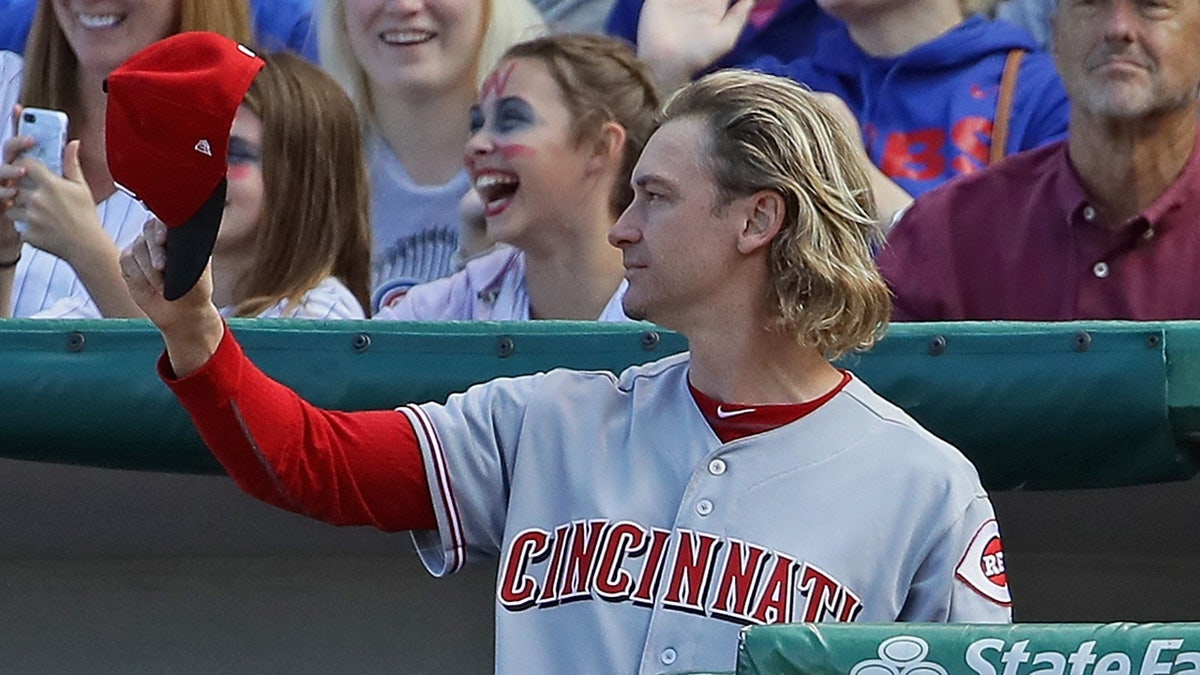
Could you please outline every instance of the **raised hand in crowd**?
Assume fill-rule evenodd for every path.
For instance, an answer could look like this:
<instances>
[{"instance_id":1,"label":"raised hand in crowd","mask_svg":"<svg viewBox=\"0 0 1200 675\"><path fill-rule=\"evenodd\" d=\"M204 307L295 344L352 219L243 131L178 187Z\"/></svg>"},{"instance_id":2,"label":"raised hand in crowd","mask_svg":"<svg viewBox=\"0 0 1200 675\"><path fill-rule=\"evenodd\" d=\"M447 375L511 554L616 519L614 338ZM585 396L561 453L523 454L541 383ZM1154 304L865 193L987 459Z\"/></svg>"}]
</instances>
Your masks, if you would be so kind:
<instances>
[{"instance_id":1,"label":"raised hand in crowd","mask_svg":"<svg viewBox=\"0 0 1200 675\"><path fill-rule=\"evenodd\" d=\"M726 0L645 0L638 25L637 52L653 73L660 92L667 94L691 80L698 73L734 48L755 4L755 0L737 0L731 4Z\"/></svg>"}]
</instances>

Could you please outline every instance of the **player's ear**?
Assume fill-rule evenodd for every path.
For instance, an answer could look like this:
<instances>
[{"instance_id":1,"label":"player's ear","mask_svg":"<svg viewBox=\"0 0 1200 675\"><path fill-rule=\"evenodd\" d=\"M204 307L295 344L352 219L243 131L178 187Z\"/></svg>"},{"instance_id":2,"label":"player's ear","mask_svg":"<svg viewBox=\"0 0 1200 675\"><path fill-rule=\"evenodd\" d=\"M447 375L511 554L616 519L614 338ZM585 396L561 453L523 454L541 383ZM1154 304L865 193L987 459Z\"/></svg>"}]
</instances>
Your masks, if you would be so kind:
<instances>
[{"instance_id":1,"label":"player's ear","mask_svg":"<svg viewBox=\"0 0 1200 675\"><path fill-rule=\"evenodd\" d=\"M770 190L761 190L747 198L746 219L738 239L738 250L744 254L749 254L768 246L781 229L786 213L786 205L782 196L777 192Z\"/></svg>"}]
</instances>

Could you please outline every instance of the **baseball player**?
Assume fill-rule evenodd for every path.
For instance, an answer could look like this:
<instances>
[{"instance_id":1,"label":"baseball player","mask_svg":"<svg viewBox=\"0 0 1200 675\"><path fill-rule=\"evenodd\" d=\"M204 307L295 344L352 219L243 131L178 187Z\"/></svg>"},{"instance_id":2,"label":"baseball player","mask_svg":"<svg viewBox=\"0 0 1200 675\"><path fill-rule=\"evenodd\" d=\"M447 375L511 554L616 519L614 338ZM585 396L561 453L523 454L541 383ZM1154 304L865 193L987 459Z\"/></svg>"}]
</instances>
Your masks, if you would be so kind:
<instances>
[{"instance_id":1,"label":"baseball player","mask_svg":"<svg viewBox=\"0 0 1200 675\"><path fill-rule=\"evenodd\" d=\"M214 453L244 490L266 501L328 522L412 531L423 564L436 576L450 575L472 560L496 556L496 668L500 673L646 673L733 669L738 631L744 625L801 621L1009 621L1010 611L999 532L990 503L969 461L827 358L873 344L887 323L889 298L870 256L877 230L868 179L850 140L812 94L786 80L739 70L706 75L675 94L633 172L634 201L610 232L627 268L626 311L686 334L691 351L619 373L559 371L483 383L440 404L406 405L394 411L330 412L311 406L251 365L210 301L207 275L184 297L169 303L162 298L163 226L154 222L121 259L131 292L162 332L168 349L158 366Z\"/></svg>"}]
</instances>

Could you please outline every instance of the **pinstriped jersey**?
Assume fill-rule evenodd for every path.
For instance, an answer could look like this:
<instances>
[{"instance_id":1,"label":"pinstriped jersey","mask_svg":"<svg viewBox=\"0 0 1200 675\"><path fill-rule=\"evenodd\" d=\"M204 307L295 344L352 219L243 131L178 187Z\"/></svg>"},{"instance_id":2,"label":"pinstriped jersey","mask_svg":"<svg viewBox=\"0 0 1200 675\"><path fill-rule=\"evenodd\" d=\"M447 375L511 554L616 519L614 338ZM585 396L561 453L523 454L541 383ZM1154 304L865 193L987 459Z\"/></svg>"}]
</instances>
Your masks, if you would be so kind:
<instances>
[{"instance_id":1,"label":"pinstriped jersey","mask_svg":"<svg viewBox=\"0 0 1200 675\"><path fill-rule=\"evenodd\" d=\"M283 299L266 308L256 315L257 318L287 318L329 320L366 318L363 309L351 291L336 277L331 276L325 278L316 286L304 293L296 304ZM83 294L61 299L49 308L34 314L31 318L54 319L90 319L103 318L103 314L89 296ZM221 316L228 318L234 316L237 306L220 307Z\"/></svg>"},{"instance_id":2,"label":"pinstriped jersey","mask_svg":"<svg viewBox=\"0 0 1200 675\"><path fill-rule=\"evenodd\" d=\"M476 557L497 556L500 562L496 594L497 673L607 672L619 673L733 669L739 628L745 625L797 621L1009 621L1010 611L998 530L990 503L970 462L856 379L814 412L782 427L723 444L708 426L687 387L688 355L681 354L616 375L559 370L521 378L495 380L451 397L446 403L401 407L416 428L433 496L438 530L413 533L421 559L433 575L448 575Z\"/></svg>"},{"instance_id":3,"label":"pinstriped jersey","mask_svg":"<svg viewBox=\"0 0 1200 675\"><path fill-rule=\"evenodd\" d=\"M60 299L77 294L87 295L87 290L71 266L65 261L52 254L25 244L14 276L12 305L14 317L28 317L51 306ZM119 248L123 248L133 241L151 215L138 201L118 190L97 205L97 214L102 227ZM14 54L0 51L0 110L10 111L18 99L21 85L22 59ZM0 124L0 143L12 134L12 124Z\"/></svg>"}]
</instances>

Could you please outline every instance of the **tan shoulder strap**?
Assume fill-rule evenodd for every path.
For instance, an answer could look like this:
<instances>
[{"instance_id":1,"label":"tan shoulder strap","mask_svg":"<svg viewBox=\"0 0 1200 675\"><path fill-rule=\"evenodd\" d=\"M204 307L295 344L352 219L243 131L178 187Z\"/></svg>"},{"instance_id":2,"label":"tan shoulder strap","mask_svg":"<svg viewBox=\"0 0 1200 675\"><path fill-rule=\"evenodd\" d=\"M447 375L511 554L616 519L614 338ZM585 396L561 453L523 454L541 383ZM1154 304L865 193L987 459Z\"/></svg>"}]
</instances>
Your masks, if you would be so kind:
<instances>
[{"instance_id":1,"label":"tan shoulder strap","mask_svg":"<svg viewBox=\"0 0 1200 675\"><path fill-rule=\"evenodd\" d=\"M1003 70L993 127L992 137L989 154L989 164L994 163L1005 157L1009 133L1009 128L1014 95L1020 65L1026 53L1024 49L1013 49L1008 53Z\"/></svg>"}]
</instances>

